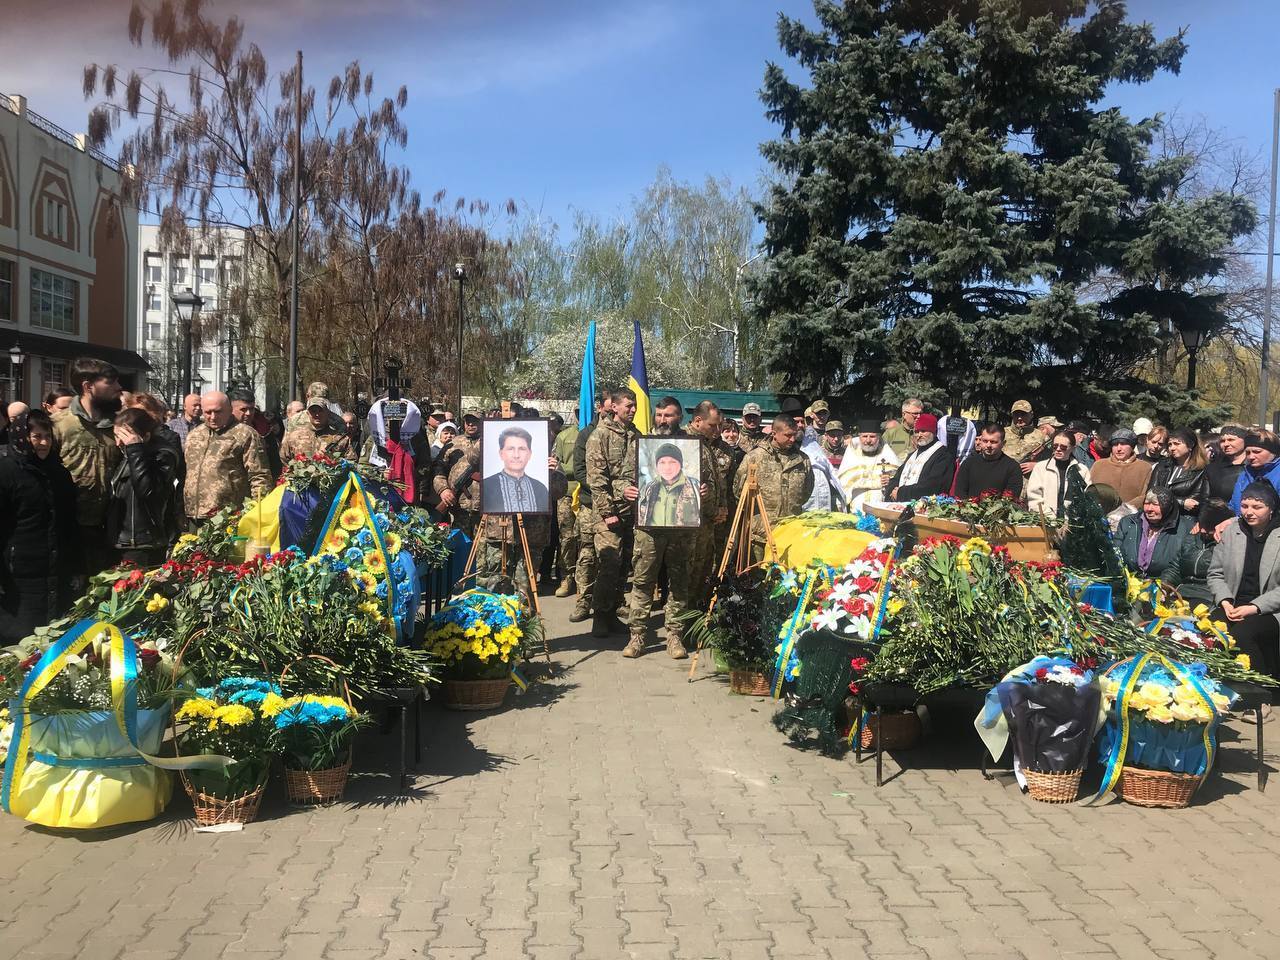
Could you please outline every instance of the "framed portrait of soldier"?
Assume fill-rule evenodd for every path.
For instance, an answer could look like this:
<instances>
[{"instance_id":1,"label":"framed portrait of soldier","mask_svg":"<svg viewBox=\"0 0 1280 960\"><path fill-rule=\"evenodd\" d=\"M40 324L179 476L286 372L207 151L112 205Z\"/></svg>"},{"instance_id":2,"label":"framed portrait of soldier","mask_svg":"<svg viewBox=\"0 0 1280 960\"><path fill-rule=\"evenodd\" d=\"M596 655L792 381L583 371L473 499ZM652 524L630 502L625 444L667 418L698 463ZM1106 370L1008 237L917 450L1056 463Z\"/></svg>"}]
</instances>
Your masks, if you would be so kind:
<instances>
[{"instance_id":1,"label":"framed portrait of soldier","mask_svg":"<svg viewBox=\"0 0 1280 960\"><path fill-rule=\"evenodd\" d=\"M647 529L667 529L696 528L701 525L700 468L700 441L696 438L660 436L641 436L637 445L637 471L639 494L636 507L636 526Z\"/></svg>"},{"instance_id":2,"label":"framed portrait of soldier","mask_svg":"<svg viewBox=\"0 0 1280 960\"><path fill-rule=\"evenodd\" d=\"M547 514L552 511L549 493L549 423L544 420L519 420L485 419L483 423L481 509L483 514Z\"/></svg>"}]
</instances>

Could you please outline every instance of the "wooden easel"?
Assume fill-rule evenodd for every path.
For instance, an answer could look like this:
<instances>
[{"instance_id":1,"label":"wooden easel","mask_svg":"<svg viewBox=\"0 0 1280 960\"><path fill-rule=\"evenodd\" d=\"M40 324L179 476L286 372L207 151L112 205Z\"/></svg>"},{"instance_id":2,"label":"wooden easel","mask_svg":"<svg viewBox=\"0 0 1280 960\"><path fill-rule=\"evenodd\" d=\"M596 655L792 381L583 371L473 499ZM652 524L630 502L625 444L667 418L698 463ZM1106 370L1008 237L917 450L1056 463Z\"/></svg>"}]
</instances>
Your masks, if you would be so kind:
<instances>
[{"instance_id":1,"label":"wooden easel","mask_svg":"<svg viewBox=\"0 0 1280 960\"><path fill-rule=\"evenodd\" d=\"M512 526L518 531L522 556L529 584L529 602L534 611L540 618L541 610L538 595L538 584L537 571L533 568L532 558L522 513L514 514L515 524L504 527L504 538L502 542L502 556L501 575L507 576L506 558L507 548L512 541L507 537ZM476 533L460 582L476 577L478 573L476 568L479 550L483 535L485 521L491 514L481 514L476 526ZM548 639L544 628L543 633L544 654L549 664L551 662Z\"/></svg>"},{"instance_id":2,"label":"wooden easel","mask_svg":"<svg viewBox=\"0 0 1280 960\"><path fill-rule=\"evenodd\" d=\"M747 478L738 501L726 544L716 575L717 591L712 595L707 611L708 616L713 612L718 598L718 590L729 567L731 558L735 560L735 574L740 575L755 565L751 560L751 539L752 521L758 514L764 528L767 557L775 564L779 559L767 510L760 495L756 463L747 464ZM692 683L704 643L700 642L693 655L687 680Z\"/></svg>"}]
</instances>

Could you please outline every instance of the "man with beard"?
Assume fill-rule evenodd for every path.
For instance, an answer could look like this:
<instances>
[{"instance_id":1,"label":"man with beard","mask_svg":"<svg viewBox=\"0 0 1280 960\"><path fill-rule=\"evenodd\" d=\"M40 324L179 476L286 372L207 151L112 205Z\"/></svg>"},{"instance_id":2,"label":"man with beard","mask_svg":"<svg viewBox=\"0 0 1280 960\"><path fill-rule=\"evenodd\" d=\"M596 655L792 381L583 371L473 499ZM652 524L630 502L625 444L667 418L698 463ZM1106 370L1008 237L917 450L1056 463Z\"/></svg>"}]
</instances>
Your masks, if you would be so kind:
<instances>
[{"instance_id":1,"label":"man with beard","mask_svg":"<svg viewBox=\"0 0 1280 960\"><path fill-rule=\"evenodd\" d=\"M114 556L107 543L105 517L110 494L110 479L120 461L122 454L115 441L114 418L121 408L121 387L116 369L110 364L90 358L80 358L75 362L70 383L79 394L54 421L54 439L60 458L72 477L77 489L77 515L86 574L91 577L112 564Z\"/></svg>"},{"instance_id":2,"label":"man with beard","mask_svg":"<svg viewBox=\"0 0 1280 960\"><path fill-rule=\"evenodd\" d=\"M852 511L861 511L866 500L879 501L884 485L900 464L899 458L890 446L883 440L879 421L875 419L863 419L858 422L858 440L856 445L849 447L843 457L838 474L838 480Z\"/></svg>"},{"instance_id":3,"label":"man with beard","mask_svg":"<svg viewBox=\"0 0 1280 960\"><path fill-rule=\"evenodd\" d=\"M627 531L634 524L634 506L639 493L636 483L635 433L632 426L636 408L635 393L625 388L612 391L613 417L602 421L592 433L586 447L586 480L592 494L594 524L592 528L597 560L596 580L593 590L594 621L592 635L600 639L626 629L616 616L616 601L621 597L623 581L623 549Z\"/></svg>"},{"instance_id":4,"label":"man with beard","mask_svg":"<svg viewBox=\"0 0 1280 960\"><path fill-rule=\"evenodd\" d=\"M954 476L954 462L947 447L937 440L937 419L934 415L921 413L915 420L912 437L914 446L889 484L889 499L896 502L910 502L919 498L946 493L950 489Z\"/></svg>"},{"instance_id":5,"label":"man with beard","mask_svg":"<svg viewBox=\"0 0 1280 960\"><path fill-rule=\"evenodd\" d=\"M653 435L678 437L687 435L681 427L683 412L680 403L674 397L666 396L659 400L654 410L654 420Z\"/></svg>"},{"instance_id":6,"label":"man with beard","mask_svg":"<svg viewBox=\"0 0 1280 960\"><path fill-rule=\"evenodd\" d=\"M739 499L754 467L760 497L771 524L802 512L804 504L812 494L814 485L813 471L808 457L797 449L798 429L790 412L779 414L773 422L769 444L750 451L738 470L734 483L734 496ZM757 516L752 518L750 549L753 563L758 563L764 559L767 544L763 519Z\"/></svg>"}]
</instances>

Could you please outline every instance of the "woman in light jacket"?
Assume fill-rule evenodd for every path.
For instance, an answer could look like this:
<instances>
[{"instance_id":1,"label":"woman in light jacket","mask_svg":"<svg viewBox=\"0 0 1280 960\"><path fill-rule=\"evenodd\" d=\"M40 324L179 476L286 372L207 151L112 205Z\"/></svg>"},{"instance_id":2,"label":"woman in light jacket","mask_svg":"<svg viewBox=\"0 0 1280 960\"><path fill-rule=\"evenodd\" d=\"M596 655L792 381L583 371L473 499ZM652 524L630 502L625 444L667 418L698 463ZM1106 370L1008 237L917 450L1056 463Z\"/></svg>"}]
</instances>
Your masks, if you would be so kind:
<instances>
[{"instance_id":1,"label":"woman in light jacket","mask_svg":"<svg viewBox=\"0 0 1280 960\"><path fill-rule=\"evenodd\" d=\"M1075 438L1073 433L1063 430L1055 433L1051 440L1051 457L1036 464L1028 477L1027 488L1028 509L1037 514L1042 507L1047 517L1058 517L1064 515L1069 504L1068 485L1071 475L1078 475L1082 482L1082 490L1090 485L1090 471L1074 457Z\"/></svg>"},{"instance_id":2,"label":"woman in light jacket","mask_svg":"<svg viewBox=\"0 0 1280 960\"><path fill-rule=\"evenodd\" d=\"M1210 566L1207 581L1217 607L1213 618L1225 620L1241 651L1249 655L1252 668L1280 679L1280 532L1280 496L1268 482L1260 481L1249 484L1241 494L1240 517L1224 528Z\"/></svg>"}]
</instances>

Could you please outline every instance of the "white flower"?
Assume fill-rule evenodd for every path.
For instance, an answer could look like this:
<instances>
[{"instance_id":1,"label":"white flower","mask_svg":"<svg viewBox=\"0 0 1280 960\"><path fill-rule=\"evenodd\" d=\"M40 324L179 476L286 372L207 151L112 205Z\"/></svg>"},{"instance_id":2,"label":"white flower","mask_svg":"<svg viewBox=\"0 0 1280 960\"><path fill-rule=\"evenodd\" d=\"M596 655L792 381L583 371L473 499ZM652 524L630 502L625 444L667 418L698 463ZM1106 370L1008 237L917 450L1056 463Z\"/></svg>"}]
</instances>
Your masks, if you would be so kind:
<instances>
[{"instance_id":1,"label":"white flower","mask_svg":"<svg viewBox=\"0 0 1280 960\"><path fill-rule=\"evenodd\" d=\"M872 630L872 621L866 615L855 617L851 617L848 626L845 627L844 633L850 635L855 635L862 639L866 639L870 637Z\"/></svg>"},{"instance_id":2,"label":"white flower","mask_svg":"<svg viewBox=\"0 0 1280 960\"><path fill-rule=\"evenodd\" d=\"M839 580L832 589L831 595L831 599L837 602L843 602L852 598L856 593L855 586L851 580Z\"/></svg>"},{"instance_id":3,"label":"white flower","mask_svg":"<svg viewBox=\"0 0 1280 960\"><path fill-rule=\"evenodd\" d=\"M827 608L819 611L813 618L810 625L812 630L817 631L826 630L835 631L839 626L842 610Z\"/></svg>"}]
</instances>

